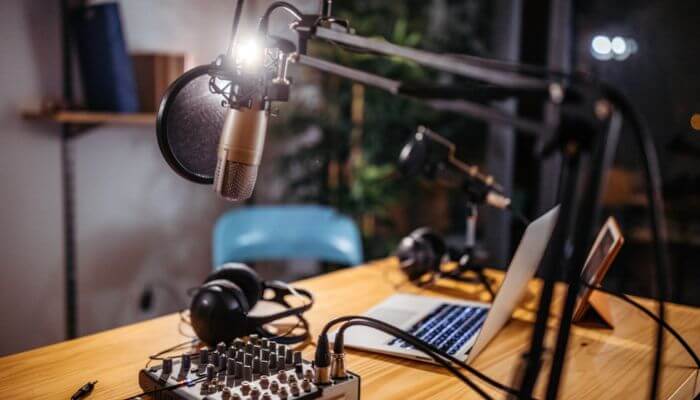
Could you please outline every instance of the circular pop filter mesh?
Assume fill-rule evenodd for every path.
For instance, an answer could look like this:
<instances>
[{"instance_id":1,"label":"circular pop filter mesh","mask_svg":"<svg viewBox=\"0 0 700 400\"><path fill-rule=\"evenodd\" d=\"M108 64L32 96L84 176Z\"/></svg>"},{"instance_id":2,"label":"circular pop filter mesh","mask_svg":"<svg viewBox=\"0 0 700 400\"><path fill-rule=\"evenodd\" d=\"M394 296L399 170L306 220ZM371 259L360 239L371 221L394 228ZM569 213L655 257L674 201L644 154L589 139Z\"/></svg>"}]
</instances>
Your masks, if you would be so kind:
<instances>
[{"instance_id":1,"label":"circular pop filter mesh","mask_svg":"<svg viewBox=\"0 0 700 400\"><path fill-rule=\"evenodd\" d=\"M221 104L222 96L210 92L209 85L208 64L191 69L185 73L171 85L162 99L158 115L157 132L160 149L169 165L180 175L189 180L204 184L212 184L217 160L217 148L227 109Z\"/></svg>"}]
</instances>

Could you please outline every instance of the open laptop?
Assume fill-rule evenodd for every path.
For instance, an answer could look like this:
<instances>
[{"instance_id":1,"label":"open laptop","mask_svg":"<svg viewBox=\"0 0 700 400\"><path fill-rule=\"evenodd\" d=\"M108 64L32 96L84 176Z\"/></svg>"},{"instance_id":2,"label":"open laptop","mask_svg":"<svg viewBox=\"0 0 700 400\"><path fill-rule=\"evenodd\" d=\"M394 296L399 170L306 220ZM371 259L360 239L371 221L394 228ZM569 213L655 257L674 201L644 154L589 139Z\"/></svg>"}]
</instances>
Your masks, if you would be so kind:
<instances>
[{"instance_id":1,"label":"open laptop","mask_svg":"<svg viewBox=\"0 0 700 400\"><path fill-rule=\"evenodd\" d=\"M495 336L506 323L525 293L528 283L534 276L542 258L557 220L558 206L529 224L517 248L500 289L492 304L397 293L366 312L365 315L387 322L404 330L459 359L471 362ZM429 357L401 340L379 331L364 327L353 327L345 332L345 344L351 347L425 361L433 361Z\"/></svg>"}]
</instances>

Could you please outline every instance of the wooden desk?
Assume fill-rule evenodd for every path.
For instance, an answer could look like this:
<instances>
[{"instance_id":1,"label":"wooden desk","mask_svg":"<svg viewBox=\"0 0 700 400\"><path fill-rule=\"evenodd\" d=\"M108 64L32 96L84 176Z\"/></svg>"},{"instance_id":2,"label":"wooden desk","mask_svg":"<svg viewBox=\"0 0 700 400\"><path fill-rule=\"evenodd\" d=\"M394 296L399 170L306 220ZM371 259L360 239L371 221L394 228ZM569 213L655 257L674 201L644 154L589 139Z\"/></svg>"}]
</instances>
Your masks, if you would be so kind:
<instances>
[{"instance_id":1,"label":"wooden desk","mask_svg":"<svg viewBox=\"0 0 700 400\"><path fill-rule=\"evenodd\" d=\"M178 332L178 315L170 315L140 323L6 357L0 359L0 399L46 399L69 398L74 391L88 381L100 380L89 400L123 398L140 392L137 381L138 370L144 366L149 355L186 340ZM561 397L569 399L644 399L649 386L654 324L633 308L615 299L610 300L616 327L614 331L573 328ZM475 394L446 372L432 365L349 349L347 367L362 376L362 399L435 399L478 398ZM318 302L307 316L316 334L326 321L335 316L361 313L396 291L392 282L402 280L394 261L389 259L367 266L350 269L299 282L300 286L312 290ZM521 353L527 348L539 282L533 281L522 307L515 312L514 318L477 359L474 366L501 382L508 383ZM664 398L689 399L700 390L697 370L693 368L692 361L672 338L667 338L662 386ZM669 320L686 338L695 349L700 349L700 310L676 305L668 305ZM484 294L475 287L451 282L441 282L434 289L420 290L405 284L400 290L438 296L456 296L476 300ZM503 394L481 384L497 398L504 398ZM312 358L313 346L304 349L305 357ZM491 272L492 277L501 277L499 273ZM539 382L539 394L545 382Z\"/></svg>"}]
</instances>

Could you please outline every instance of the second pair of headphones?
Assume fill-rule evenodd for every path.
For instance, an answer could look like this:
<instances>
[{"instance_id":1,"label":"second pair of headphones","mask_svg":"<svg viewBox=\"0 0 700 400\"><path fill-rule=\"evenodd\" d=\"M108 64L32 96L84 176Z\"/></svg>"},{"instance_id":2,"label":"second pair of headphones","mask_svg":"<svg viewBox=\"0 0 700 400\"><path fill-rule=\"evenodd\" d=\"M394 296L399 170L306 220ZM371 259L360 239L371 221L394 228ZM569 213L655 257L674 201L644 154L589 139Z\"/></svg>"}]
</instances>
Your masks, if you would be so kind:
<instances>
[{"instance_id":1,"label":"second pair of headphones","mask_svg":"<svg viewBox=\"0 0 700 400\"><path fill-rule=\"evenodd\" d=\"M430 277L441 274L441 266L449 257L448 248L441 236L429 228L423 227L415 230L401 240L396 251L396 255L400 262L400 267L409 280L414 281L418 281L428 273Z\"/></svg>"},{"instance_id":2,"label":"second pair of headphones","mask_svg":"<svg viewBox=\"0 0 700 400\"><path fill-rule=\"evenodd\" d=\"M312 307L314 300L312 294L304 289L292 287L281 281L263 281L254 270L244 264L236 263L227 263L209 276L201 286L195 289L190 306L190 319L192 327L199 338L207 344L214 345L221 342L229 343L234 339L256 333L262 337L272 338L279 343L292 344L300 342L308 338L308 323L302 314ZM277 320L291 316L297 317L304 330L304 334L291 334L291 331L281 335L268 331L265 325ZM284 306L284 310L271 314L256 316L249 313L260 300L275 302ZM292 307L285 298L291 295L302 297L306 300L303 305Z\"/></svg>"},{"instance_id":3,"label":"second pair of headphones","mask_svg":"<svg viewBox=\"0 0 700 400\"><path fill-rule=\"evenodd\" d=\"M423 227L415 230L401 240L395 253L400 263L400 268L409 280L418 284L428 283L440 277L468 283L481 283L493 299L495 295L489 279L483 274L483 268L473 263L472 258L474 254L466 254L449 248L441 236L429 228ZM442 270L442 265L448 261L457 261L457 268L447 271ZM473 278L462 276L466 271L472 271L477 275Z\"/></svg>"}]
</instances>

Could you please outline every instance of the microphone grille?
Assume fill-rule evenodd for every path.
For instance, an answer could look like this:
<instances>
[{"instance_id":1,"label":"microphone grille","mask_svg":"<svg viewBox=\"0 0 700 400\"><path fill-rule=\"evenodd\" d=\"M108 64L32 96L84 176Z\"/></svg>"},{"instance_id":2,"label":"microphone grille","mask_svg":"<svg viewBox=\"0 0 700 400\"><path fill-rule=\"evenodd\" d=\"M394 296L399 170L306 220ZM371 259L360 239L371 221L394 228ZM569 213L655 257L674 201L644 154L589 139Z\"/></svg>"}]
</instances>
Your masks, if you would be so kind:
<instances>
[{"instance_id":1,"label":"microphone grille","mask_svg":"<svg viewBox=\"0 0 700 400\"><path fill-rule=\"evenodd\" d=\"M219 195L227 200L236 201L244 200L251 198L256 181L259 166L240 163L228 160L220 160L217 166L215 175L214 186Z\"/></svg>"}]
</instances>

